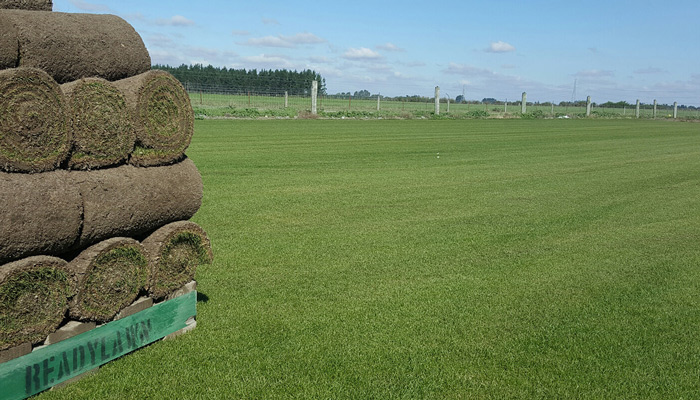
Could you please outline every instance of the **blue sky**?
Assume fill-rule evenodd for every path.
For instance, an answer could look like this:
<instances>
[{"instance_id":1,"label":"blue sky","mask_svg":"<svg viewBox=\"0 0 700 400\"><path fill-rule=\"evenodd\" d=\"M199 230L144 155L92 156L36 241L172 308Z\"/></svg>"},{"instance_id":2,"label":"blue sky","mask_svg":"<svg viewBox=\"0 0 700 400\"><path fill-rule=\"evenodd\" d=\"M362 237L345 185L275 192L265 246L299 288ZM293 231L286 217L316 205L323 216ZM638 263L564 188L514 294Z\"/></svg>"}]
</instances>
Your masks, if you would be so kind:
<instances>
[{"instance_id":1,"label":"blue sky","mask_svg":"<svg viewBox=\"0 0 700 400\"><path fill-rule=\"evenodd\" d=\"M116 14L130 22L141 35L155 63L175 65L198 63L237 68L316 70L326 79L329 93L363 90L386 95L432 95L435 85L453 98L465 91L466 98L480 100L485 97L515 100L526 90L529 101L554 101L571 100L575 83L577 101L592 95L593 101L636 101L700 105L700 2L683 0L671 2L649 1L513 1L507 0L440 2L434 5L427 1L373 1L357 0L338 2L298 1L232 1L54 0L54 11Z\"/></svg>"}]
</instances>

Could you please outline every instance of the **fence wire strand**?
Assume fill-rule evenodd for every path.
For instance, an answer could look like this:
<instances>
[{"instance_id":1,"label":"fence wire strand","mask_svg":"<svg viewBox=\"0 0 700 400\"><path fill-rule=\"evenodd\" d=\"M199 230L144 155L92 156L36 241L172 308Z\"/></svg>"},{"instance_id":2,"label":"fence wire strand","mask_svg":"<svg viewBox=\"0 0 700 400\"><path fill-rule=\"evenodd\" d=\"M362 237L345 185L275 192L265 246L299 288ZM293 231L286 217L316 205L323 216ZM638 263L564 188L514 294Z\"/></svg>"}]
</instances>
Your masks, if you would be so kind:
<instances>
[{"instance_id":1,"label":"fence wire strand","mask_svg":"<svg viewBox=\"0 0 700 400\"><path fill-rule=\"evenodd\" d=\"M196 111L205 114L218 112L222 115L244 110L260 113L282 111L289 115L311 111L311 93L291 95L283 90L261 91L184 83ZM322 114L343 113L363 113L427 115L435 112L435 99L415 96L397 97L386 97L379 95L358 98L348 94L336 95L319 94L317 100L317 111ZM439 114L452 115L472 115L478 117L505 117L521 113L521 102L508 102L502 101L486 104L476 101L456 103L453 99L440 98ZM559 104L543 103L528 103L526 107L527 113L548 117L586 116L586 104L560 102ZM591 114L595 116L622 117L636 117L636 105L620 107L607 107L593 103L591 109ZM673 107L668 105L657 105L655 113L653 104L641 103L639 111L639 118L673 118ZM700 118L700 108L692 107L678 107L677 118Z\"/></svg>"}]
</instances>

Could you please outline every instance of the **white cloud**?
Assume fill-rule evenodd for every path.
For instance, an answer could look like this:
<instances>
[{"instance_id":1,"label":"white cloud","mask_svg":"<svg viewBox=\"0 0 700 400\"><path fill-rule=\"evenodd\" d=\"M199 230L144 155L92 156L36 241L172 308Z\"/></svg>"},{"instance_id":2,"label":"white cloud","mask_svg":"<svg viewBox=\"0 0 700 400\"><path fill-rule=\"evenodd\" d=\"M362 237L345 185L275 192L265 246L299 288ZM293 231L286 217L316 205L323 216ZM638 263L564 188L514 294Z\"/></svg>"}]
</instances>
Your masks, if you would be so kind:
<instances>
[{"instance_id":1,"label":"white cloud","mask_svg":"<svg viewBox=\"0 0 700 400\"><path fill-rule=\"evenodd\" d=\"M289 48L294 47L292 44L284 40L278 36L264 36L266 37L255 38L251 38L244 42L239 44L251 46L270 47L276 47Z\"/></svg>"},{"instance_id":2,"label":"white cloud","mask_svg":"<svg viewBox=\"0 0 700 400\"><path fill-rule=\"evenodd\" d=\"M165 65L178 66L182 64L190 64L191 60L188 59L183 56L182 52L178 50L174 51L163 50L159 49L154 49L148 48L149 53L153 64L161 64Z\"/></svg>"},{"instance_id":3,"label":"white cloud","mask_svg":"<svg viewBox=\"0 0 700 400\"><path fill-rule=\"evenodd\" d=\"M634 71L632 71L636 74L662 74L668 72L668 71L659 68L651 67L647 67L649 68L638 69Z\"/></svg>"},{"instance_id":4,"label":"white cloud","mask_svg":"<svg viewBox=\"0 0 700 400\"><path fill-rule=\"evenodd\" d=\"M311 33L304 32L302 33L298 33L292 36L279 36L284 40L290 43L297 44L317 44L326 42L327 41Z\"/></svg>"},{"instance_id":5,"label":"white cloud","mask_svg":"<svg viewBox=\"0 0 700 400\"><path fill-rule=\"evenodd\" d=\"M84 11L101 12L109 12L112 10L107 6L102 4L98 4L90 3L84 1L78 0L69 0L72 5L79 9Z\"/></svg>"},{"instance_id":6,"label":"white cloud","mask_svg":"<svg viewBox=\"0 0 700 400\"><path fill-rule=\"evenodd\" d=\"M451 62L443 72L447 74L456 75L461 78L460 85L467 85L484 97L505 98L519 92L529 90L533 88L543 88L543 84L528 80L518 76L498 73L491 70L470 65L462 64Z\"/></svg>"},{"instance_id":7,"label":"white cloud","mask_svg":"<svg viewBox=\"0 0 700 400\"><path fill-rule=\"evenodd\" d=\"M309 58L309 61L318 64L329 64L333 62L334 61L326 57L320 56L313 56Z\"/></svg>"},{"instance_id":8,"label":"white cloud","mask_svg":"<svg viewBox=\"0 0 700 400\"><path fill-rule=\"evenodd\" d=\"M418 61L415 61L411 62L398 62L398 64L403 65L407 67L422 67L426 66L426 63L424 62Z\"/></svg>"},{"instance_id":9,"label":"white cloud","mask_svg":"<svg viewBox=\"0 0 700 400\"><path fill-rule=\"evenodd\" d=\"M220 56L220 51L216 49L207 48L203 47L187 47L184 52L191 57L204 58L210 60L217 60Z\"/></svg>"},{"instance_id":10,"label":"white cloud","mask_svg":"<svg viewBox=\"0 0 700 400\"><path fill-rule=\"evenodd\" d=\"M232 33L232 35L237 36L247 36L251 33L249 31L243 30L233 30Z\"/></svg>"},{"instance_id":11,"label":"white cloud","mask_svg":"<svg viewBox=\"0 0 700 400\"><path fill-rule=\"evenodd\" d=\"M383 58L380 54L370 49L362 47L363 48L350 48L343 54L343 58L354 60L377 60Z\"/></svg>"},{"instance_id":12,"label":"white cloud","mask_svg":"<svg viewBox=\"0 0 700 400\"><path fill-rule=\"evenodd\" d=\"M406 50L404 49L399 47L392 43L388 42L386 43L381 45L377 45L376 48L382 50L393 52L403 52Z\"/></svg>"},{"instance_id":13,"label":"white cloud","mask_svg":"<svg viewBox=\"0 0 700 400\"><path fill-rule=\"evenodd\" d=\"M447 68L443 71L449 74L469 76L472 77L476 76L483 77L490 77L494 75L494 72L486 69L481 68L463 64L459 64L450 62Z\"/></svg>"},{"instance_id":14,"label":"white cloud","mask_svg":"<svg viewBox=\"0 0 700 400\"><path fill-rule=\"evenodd\" d=\"M145 41L150 45L163 48L171 48L174 44L173 39L165 35L161 34L154 34L144 37Z\"/></svg>"},{"instance_id":15,"label":"white cloud","mask_svg":"<svg viewBox=\"0 0 700 400\"><path fill-rule=\"evenodd\" d=\"M169 19L159 19L155 21L156 25L167 26L178 26L182 27L187 26L191 26L195 25L194 21L188 19L183 16L179 15L175 15Z\"/></svg>"},{"instance_id":16,"label":"white cloud","mask_svg":"<svg viewBox=\"0 0 700 400\"><path fill-rule=\"evenodd\" d=\"M585 78L608 78L614 76L614 72L609 70L589 69L591 70L585 70L577 72L574 76Z\"/></svg>"},{"instance_id":17,"label":"white cloud","mask_svg":"<svg viewBox=\"0 0 700 400\"><path fill-rule=\"evenodd\" d=\"M499 53L512 52L516 50L516 48L510 44L502 41L497 41L499 42L491 42L489 48L486 49L486 52L495 53Z\"/></svg>"},{"instance_id":18,"label":"white cloud","mask_svg":"<svg viewBox=\"0 0 700 400\"><path fill-rule=\"evenodd\" d=\"M282 35L274 36L268 36L257 38L251 38L246 41L238 44L252 46L289 48L293 48L299 45L324 43L325 40L311 33L306 32L302 33L298 33L292 36L286 36Z\"/></svg>"},{"instance_id":19,"label":"white cloud","mask_svg":"<svg viewBox=\"0 0 700 400\"><path fill-rule=\"evenodd\" d=\"M368 69L366 70L376 73L389 73L393 71L392 67L386 64L382 63L375 63L377 64L372 64L366 68Z\"/></svg>"},{"instance_id":20,"label":"white cloud","mask_svg":"<svg viewBox=\"0 0 700 400\"><path fill-rule=\"evenodd\" d=\"M146 17L141 13L140 13L136 12L138 13L133 13L125 14L124 17L125 19L130 20L135 20L144 22L147 21Z\"/></svg>"},{"instance_id":21,"label":"white cloud","mask_svg":"<svg viewBox=\"0 0 700 400\"><path fill-rule=\"evenodd\" d=\"M418 79L414 76L405 74L399 71L394 71L392 77L399 80L415 82Z\"/></svg>"},{"instance_id":22,"label":"white cloud","mask_svg":"<svg viewBox=\"0 0 700 400\"><path fill-rule=\"evenodd\" d=\"M344 76L346 71L337 68L331 67L325 67L320 69L318 72L321 73L324 78L325 78L336 77L334 78L342 77Z\"/></svg>"},{"instance_id":23,"label":"white cloud","mask_svg":"<svg viewBox=\"0 0 700 400\"><path fill-rule=\"evenodd\" d=\"M252 56L242 57L241 60L248 64L248 69L251 65L256 68L288 68L292 66L292 64L287 58L277 55L273 55L261 54L256 56Z\"/></svg>"},{"instance_id":24,"label":"white cloud","mask_svg":"<svg viewBox=\"0 0 700 400\"><path fill-rule=\"evenodd\" d=\"M266 25L281 25L280 22L275 19L269 18L262 18L261 22Z\"/></svg>"},{"instance_id":25,"label":"white cloud","mask_svg":"<svg viewBox=\"0 0 700 400\"><path fill-rule=\"evenodd\" d=\"M174 66L178 66L182 64L196 64L220 66L227 65L232 63L238 61L239 57L235 52L229 51L222 51L221 49L198 46L188 46L181 43L176 39L171 40L166 37L155 36L155 40L161 40L155 42L147 41L149 51L153 63L164 64Z\"/></svg>"}]
</instances>

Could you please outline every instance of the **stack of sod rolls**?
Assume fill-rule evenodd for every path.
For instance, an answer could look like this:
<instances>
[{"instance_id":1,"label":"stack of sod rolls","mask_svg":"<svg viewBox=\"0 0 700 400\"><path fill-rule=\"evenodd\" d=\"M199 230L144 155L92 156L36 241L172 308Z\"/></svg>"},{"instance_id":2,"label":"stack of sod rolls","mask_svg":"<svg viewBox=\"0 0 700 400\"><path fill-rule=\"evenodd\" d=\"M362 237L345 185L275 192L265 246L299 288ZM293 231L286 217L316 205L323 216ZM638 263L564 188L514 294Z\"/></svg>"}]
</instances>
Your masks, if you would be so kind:
<instances>
[{"instance_id":1,"label":"stack of sod rolls","mask_svg":"<svg viewBox=\"0 0 700 400\"><path fill-rule=\"evenodd\" d=\"M211 244L205 231L189 219L200 209L203 190L201 177L194 163L184 155L193 134L194 118L188 94L176 79L164 71L150 70L151 59L138 33L126 21L111 15L51 13L51 0L0 0L0 362L6 361L8 350L42 345L49 335L69 323L104 323L120 317L135 303L163 301L194 285L196 266L212 262Z\"/></svg>"},{"instance_id":2,"label":"stack of sod rolls","mask_svg":"<svg viewBox=\"0 0 700 400\"><path fill-rule=\"evenodd\" d=\"M0 9L20 9L27 10L48 11L52 11L52 0L0 0Z\"/></svg>"}]
</instances>

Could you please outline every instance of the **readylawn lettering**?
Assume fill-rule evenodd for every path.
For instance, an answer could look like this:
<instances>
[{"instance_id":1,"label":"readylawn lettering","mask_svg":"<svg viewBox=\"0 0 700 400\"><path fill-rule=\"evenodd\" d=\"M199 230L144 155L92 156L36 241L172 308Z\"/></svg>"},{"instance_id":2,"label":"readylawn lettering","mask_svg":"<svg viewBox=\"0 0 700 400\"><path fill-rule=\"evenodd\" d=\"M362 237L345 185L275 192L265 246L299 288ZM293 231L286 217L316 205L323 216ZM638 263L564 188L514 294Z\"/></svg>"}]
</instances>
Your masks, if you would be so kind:
<instances>
[{"instance_id":1,"label":"readylawn lettering","mask_svg":"<svg viewBox=\"0 0 700 400\"><path fill-rule=\"evenodd\" d=\"M26 395L30 395L46 389L72 375L72 371L82 371L91 369L151 342L149 335L152 328L151 318L144 321L137 321L132 325L113 332L106 332L105 336L89 341L85 344L79 344L72 348L50 356L31 365L26 365L25 388Z\"/></svg>"},{"instance_id":2,"label":"readylawn lettering","mask_svg":"<svg viewBox=\"0 0 700 400\"><path fill-rule=\"evenodd\" d=\"M185 327L187 319L196 315L196 292L191 292L174 299L157 304L141 312L119 320L111 322L79 335L37 350L31 353L0 365L0 400L22 399L38 393L66 380L84 373Z\"/></svg>"}]
</instances>

